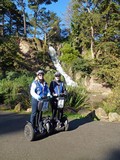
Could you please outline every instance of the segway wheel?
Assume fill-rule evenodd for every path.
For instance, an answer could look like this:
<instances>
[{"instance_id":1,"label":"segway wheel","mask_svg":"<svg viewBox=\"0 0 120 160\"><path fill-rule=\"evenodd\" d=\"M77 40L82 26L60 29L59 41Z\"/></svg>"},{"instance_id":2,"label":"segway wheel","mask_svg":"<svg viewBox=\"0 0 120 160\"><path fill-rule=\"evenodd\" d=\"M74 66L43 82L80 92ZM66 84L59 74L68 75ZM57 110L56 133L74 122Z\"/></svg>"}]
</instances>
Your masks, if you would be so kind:
<instances>
[{"instance_id":1,"label":"segway wheel","mask_svg":"<svg viewBox=\"0 0 120 160\"><path fill-rule=\"evenodd\" d=\"M25 126L24 130L24 134L25 138L29 141L33 141L34 139L35 134L34 136L34 130L31 123L27 123Z\"/></svg>"},{"instance_id":2,"label":"segway wheel","mask_svg":"<svg viewBox=\"0 0 120 160\"><path fill-rule=\"evenodd\" d=\"M68 131L69 125L69 123L67 119L66 119L64 123L64 131Z\"/></svg>"}]
</instances>

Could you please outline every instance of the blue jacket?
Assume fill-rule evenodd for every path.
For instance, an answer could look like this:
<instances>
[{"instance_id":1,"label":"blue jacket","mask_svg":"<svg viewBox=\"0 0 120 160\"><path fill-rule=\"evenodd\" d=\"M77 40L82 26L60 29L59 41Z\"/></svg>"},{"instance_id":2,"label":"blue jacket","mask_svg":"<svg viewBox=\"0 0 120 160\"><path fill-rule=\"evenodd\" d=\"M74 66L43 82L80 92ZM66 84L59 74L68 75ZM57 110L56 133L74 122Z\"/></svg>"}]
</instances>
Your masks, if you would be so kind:
<instances>
[{"instance_id":1,"label":"blue jacket","mask_svg":"<svg viewBox=\"0 0 120 160\"><path fill-rule=\"evenodd\" d=\"M51 95L55 94L60 95L62 93L66 94L66 90L63 82L62 81L56 82L57 81L52 81L50 84L50 89Z\"/></svg>"},{"instance_id":2,"label":"blue jacket","mask_svg":"<svg viewBox=\"0 0 120 160\"><path fill-rule=\"evenodd\" d=\"M48 96L50 96L50 93L49 88L46 82L42 83L38 80L34 80L32 83L30 91L31 96L37 100L38 100L43 97Z\"/></svg>"}]
</instances>

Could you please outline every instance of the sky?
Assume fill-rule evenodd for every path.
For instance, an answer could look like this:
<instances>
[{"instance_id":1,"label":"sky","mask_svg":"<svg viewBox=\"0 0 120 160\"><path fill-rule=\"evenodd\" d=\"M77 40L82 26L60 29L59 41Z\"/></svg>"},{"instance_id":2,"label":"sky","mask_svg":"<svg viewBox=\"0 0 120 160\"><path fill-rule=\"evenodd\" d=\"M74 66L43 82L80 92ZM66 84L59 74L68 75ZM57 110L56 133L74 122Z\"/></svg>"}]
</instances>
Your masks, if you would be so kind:
<instances>
[{"instance_id":1,"label":"sky","mask_svg":"<svg viewBox=\"0 0 120 160\"><path fill-rule=\"evenodd\" d=\"M65 12L66 12L68 4L69 4L70 0L58 0L58 2L54 3L53 1L53 3L49 5L45 5L45 7L49 10L54 12L58 14L56 15L61 18L61 20L65 21L64 20Z\"/></svg>"},{"instance_id":2,"label":"sky","mask_svg":"<svg viewBox=\"0 0 120 160\"><path fill-rule=\"evenodd\" d=\"M61 23L66 25L65 18L65 14L67 10L67 8L71 0L58 0L58 2L53 2L52 4L48 5L43 5L45 4L41 5L41 8L44 7L48 10L55 12L60 19L61 19ZM32 11L28 8L27 7L27 12L29 13Z\"/></svg>"}]
</instances>

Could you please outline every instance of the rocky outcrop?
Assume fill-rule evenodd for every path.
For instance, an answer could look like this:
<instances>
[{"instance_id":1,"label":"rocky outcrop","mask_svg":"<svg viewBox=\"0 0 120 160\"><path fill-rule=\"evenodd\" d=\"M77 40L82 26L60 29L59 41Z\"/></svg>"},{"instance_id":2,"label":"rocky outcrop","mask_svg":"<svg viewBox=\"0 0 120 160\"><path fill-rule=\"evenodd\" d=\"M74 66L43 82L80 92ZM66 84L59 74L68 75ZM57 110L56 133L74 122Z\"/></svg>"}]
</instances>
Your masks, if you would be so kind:
<instances>
[{"instance_id":1,"label":"rocky outcrop","mask_svg":"<svg viewBox=\"0 0 120 160\"><path fill-rule=\"evenodd\" d=\"M27 54L28 53L30 49L30 45L27 41L23 40L21 40L19 46L21 52L25 54Z\"/></svg>"},{"instance_id":2,"label":"rocky outcrop","mask_svg":"<svg viewBox=\"0 0 120 160\"><path fill-rule=\"evenodd\" d=\"M43 51L43 41L39 39L35 38L31 39L29 38L25 39L27 38L21 38L20 41L19 45L20 51L24 54L29 54L34 50L39 51Z\"/></svg>"},{"instance_id":3,"label":"rocky outcrop","mask_svg":"<svg viewBox=\"0 0 120 160\"><path fill-rule=\"evenodd\" d=\"M88 91L91 92L98 92L104 95L108 95L113 92L111 90L108 86L107 88L107 85L104 83L100 83L97 81L97 77L96 79L93 75L90 79L85 78L85 86L86 86Z\"/></svg>"},{"instance_id":4,"label":"rocky outcrop","mask_svg":"<svg viewBox=\"0 0 120 160\"><path fill-rule=\"evenodd\" d=\"M108 87L107 86L107 85L103 83L99 83L97 77L96 79L93 75L91 78L87 78L86 76L84 83L87 90L89 94L88 97L89 98L88 103L92 106L96 106L101 102L107 98L111 93L112 95L112 90Z\"/></svg>"}]
</instances>

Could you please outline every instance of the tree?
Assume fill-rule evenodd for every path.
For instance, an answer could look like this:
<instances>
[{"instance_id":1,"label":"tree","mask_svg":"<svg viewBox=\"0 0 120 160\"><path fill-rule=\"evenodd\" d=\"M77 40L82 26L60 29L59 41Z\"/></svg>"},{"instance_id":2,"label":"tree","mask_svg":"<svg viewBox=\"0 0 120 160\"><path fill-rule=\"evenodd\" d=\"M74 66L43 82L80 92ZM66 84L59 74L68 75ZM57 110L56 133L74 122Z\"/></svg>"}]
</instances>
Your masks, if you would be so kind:
<instances>
[{"instance_id":1,"label":"tree","mask_svg":"<svg viewBox=\"0 0 120 160\"><path fill-rule=\"evenodd\" d=\"M77 0L75 1L73 0L72 7L73 11L72 13L71 24L71 28L72 32L71 35L74 46L80 50L80 49L85 51L87 48L87 50L91 49L91 58L94 59L100 53L104 50L105 52L109 52L109 53L113 52L113 47L116 53L117 52L119 51L119 42L120 36L119 36L120 16L120 4L119 0L114 1L112 0L99 1L97 0Z\"/></svg>"},{"instance_id":2,"label":"tree","mask_svg":"<svg viewBox=\"0 0 120 160\"><path fill-rule=\"evenodd\" d=\"M53 2L57 2L59 0L28 0L29 3L34 6L34 5L38 4L36 5L44 4L42 3L47 4L51 4Z\"/></svg>"},{"instance_id":3,"label":"tree","mask_svg":"<svg viewBox=\"0 0 120 160\"><path fill-rule=\"evenodd\" d=\"M61 32L60 25L61 20L60 19L56 14L56 13L48 11L47 14L44 14L40 22L41 22L42 29L43 27L44 29L44 34L45 32L47 42L52 42L54 43L60 41L61 36L60 35Z\"/></svg>"},{"instance_id":4,"label":"tree","mask_svg":"<svg viewBox=\"0 0 120 160\"><path fill-rule=\"evenodd\" d=\"M73 10L71 22L72 36L73 38L74 36L75 45L80 51L91 48L91 58L94 59L95 53L95 46L94 48L95 39L96 39L98 35L98 31L100 20L100 16L98 10L98 5L99 5L97 0L96 1L88 0L77 0L75 1L73 0L72 7Z\"/></svg>"},{"instance_id":5,"label":"tree","mask_svg":"<svg viewBox=\"0 0 120 160\"><path fill-rule=\"evenodd\" d=\"M19 35L23 34L23 25L22 25L23 23L21 13L20 15L18 8L17 10L16 4L9 0L3 0L1 3L1 7L2 13L1 11L1 16L2 24L1 22L2 31L2 35Z\"/></svg>"},{"instance_id":6,"label":"tree","mask_svg":"<svg viewBox=\"0 0 120 160\"><path fill-rule=\"evenodd\" d=\"M37 30L38 26L39 20L38 20L41 15L42 15L42 10L44 10L40 8L40 5L44 3L45 4L51 4L52 2L56 2L59 0L28 0L28 5L31 10L33 10L33 12L34 12L32 17L30 18L30 22L33 26L34 27L34 31L33 32L35 38L37 35L37 33L41 32Z\"/></svg>"},{"instance_id":7,"label":"tree","mask_svg":"<svg viewBox=\"0 0 120 160\"><path fill-rule=\"evenodd\" d=\"M0 69L2 73L2 75L5 79L6 75L6 72L9 71L17 69L17 67L21 58L20 57L17 52L18 50L18 45L16 44L17 40L18 39L12 38L5 38L7 39L3 39L1 42L0 49L0 57L1 55L0 62Z\"/></svg>"},{"instance_id":8,"label":"tree","mask_svg":"<svg viewBox=\"0 0 120 160\"><path fill-rule=\"evenodd\" d=\"M101 20L100 35L101 35L99 39L99 43L97 47L98 48L102 51L102 53L106 55L111 54L119 56L120 50L120 18L120 2L119 0L113 1L114 0L110 0L108 1L103 1L99 7L99 11L101 15Z\"/></svg>"},{"instance_id":9,"label":"tree","mask_svg":"<svg viewBox=\"0 0 120 160\"><path fill-rule=\"evenodd\" d=\"M26 37L27 36L26 25L26 11L25 13L26 5L25 0L18 0L17 3L21 8L22 10L23 20L24 24L23 22L24 26L24 36Z\"/></svg>"},{"instance_id":10,"label":"tree","mask_svg":"<svg viewBox=\"0 0 120 160\"><path fill-rule=\"evenodd\" d=\"M0 5L0 35L3 36L4 34L4 13L3 2L1 0Z\"/></svg>"},{"instance_id":11,"label":"tree","mask_svg":"<svg viewBox=\"0 0 120 160\"><path fill-rule=\"evenodd\" d=\"M1 25L0 23L1 27L1 35L4 36L4 32L5 22L5 16L7 12L7 8L11 8L12 4L13 3L9 0L2 0L0 3L0 21Z\"/></svg>"}]
</instances>

